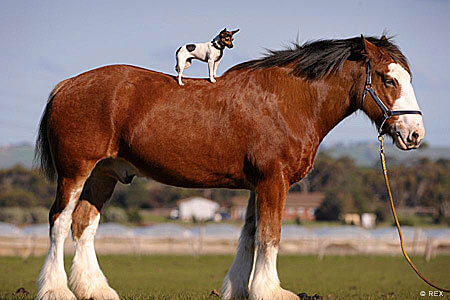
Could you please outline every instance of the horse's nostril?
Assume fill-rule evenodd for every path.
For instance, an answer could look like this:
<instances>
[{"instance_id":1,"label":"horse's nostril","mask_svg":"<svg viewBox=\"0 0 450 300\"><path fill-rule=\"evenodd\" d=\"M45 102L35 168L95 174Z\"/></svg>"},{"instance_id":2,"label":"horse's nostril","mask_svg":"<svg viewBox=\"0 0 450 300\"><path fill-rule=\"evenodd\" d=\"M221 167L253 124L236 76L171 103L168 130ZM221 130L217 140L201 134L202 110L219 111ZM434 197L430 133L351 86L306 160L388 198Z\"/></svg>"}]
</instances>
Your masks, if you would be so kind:
<instances>
[{"instance_id":1,"label":"horse's nostril","mask_svg":"<svg viewBox=\"0 0 450 300\"><path fill-rule=\"evenodd\" d=\"M417 143L418 140L420 135L418 131L416 131L412 132L407 138L407 141L410 143Z\"/></svg>"}]
</instances>

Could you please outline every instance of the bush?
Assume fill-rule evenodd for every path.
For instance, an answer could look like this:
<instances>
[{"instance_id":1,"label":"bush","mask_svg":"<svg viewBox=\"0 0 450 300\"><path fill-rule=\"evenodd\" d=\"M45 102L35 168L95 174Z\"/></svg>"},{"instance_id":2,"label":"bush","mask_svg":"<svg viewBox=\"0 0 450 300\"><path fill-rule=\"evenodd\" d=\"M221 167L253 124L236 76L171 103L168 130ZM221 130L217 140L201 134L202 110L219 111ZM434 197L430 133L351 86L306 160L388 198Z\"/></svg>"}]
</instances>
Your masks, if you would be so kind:
<instances>
[{"instance_id":1,"label":"bush","mask_svg":"<svg viewBox=\"0 0 450 300\"><path fill-rule=\"evenodd\" d=\"M19 207L5 207L0 210L0 222L4 222L13 224L17 225L28 224L40 224L48 222L48 209L41 207L34 207L26 209Z\"/></svg>"},{"instance_id":2,"label":"bush","mask_svg":"<svg viewBox=\"0 0 450 300\"><path fill-rule=\"evenodd\" d=\"M25 224L29 224L32 223L32 219L31 215L28 210L18 207L6 207L0 210L0 221L17 225Z\"/></svg>"},{"instance_id":3,"label":"bush","mask_svg":"<svg viewBox=\"0 0 450 300\"><path fill-rule=\"evenodd\" d=\"M376 219L377 224L378 223L381 223L385 221L389 215L389 211L384 207L379 206L375 211Z\"/></svg>"},{"instance_id":4,"label":"bush","mask_svg":"<svg viewBox=\"0 0 450 300\"><path fill-rule=\"evenodd\" d=\"M0 206L5 207L15 207L19 206L24 207L30 207L36 205L37 200L35 196L30 192L25 190L19 189L13 189L11 190L0 194Z\"/></svg>"},{"instance_id":5,"label":"bush","mask_svg":"<svg viewBox=\"0 0 450 300\"><path fill-rule=\"evenodd\" d=\"M127 214L125 210L121 208L112 206L113 207L110 207L106 208L102 215L103 215L102 221L105 222L112 222L123 223L127 222L128 218Z\"/></svg>"},{"instance_id":6,"label":"bush","mask_svg":"<svg viewBox=\"0 0 450 300\"><path fill-rule=\"evenodd\" d=\"M127 211L127 217L129 222L134 223L141 223L142 221L142 217L139 210L137 209L131 209Z\"/></svg>"},{"instance_id":7,"label":"bush","mask_svg":"<svg viewBox=\"0 0 450 300\"><path fill-rule=\"evenodd\" d=\"M416 221L413 216L402 216L398 217L399 222L401 226L414 226L416 225ZM391 224L392 226L396 226L396 224L394 220L393 220Z\"/></svg>"},{"instance_id":8,"label":"bush","mask_svg":"<svg viewBox=\"0 0 450 300\"><path fill-rule=\"evenodd\" d=\"M34 207L29 209L31 216L31 220L33 224L39 224L48 223L49 217L49 209L48 209L44 207Z\"/></svg>"}]
</instances>

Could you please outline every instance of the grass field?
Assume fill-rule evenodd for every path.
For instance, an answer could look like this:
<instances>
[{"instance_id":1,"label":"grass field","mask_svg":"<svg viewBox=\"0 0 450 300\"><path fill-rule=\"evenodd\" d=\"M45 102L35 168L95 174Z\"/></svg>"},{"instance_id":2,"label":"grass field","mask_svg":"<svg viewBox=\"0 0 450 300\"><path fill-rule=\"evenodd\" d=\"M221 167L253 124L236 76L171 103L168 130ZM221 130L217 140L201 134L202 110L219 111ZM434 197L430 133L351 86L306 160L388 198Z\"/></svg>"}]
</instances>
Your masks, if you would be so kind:
<instances>
[{"instance_id":1,"label":"grass field","mask_svg":"<svg viewBox=\"0 0 450 300\"><path fill-rule=\"evenodd\" d=\"M440 297L419 296L420 291L428 291L432 289L425 285L412 271L402 257L372 256L352 256L342 257L330 256L320 260L311 256L284 256L279 257L279 270L282 286L297 293L306 291L309 295L317 293L327 299L340 299L345 300L362 299L366 300L377 299L450 299L448 296ZM220 291L221 282L232 261L232 256L209 256L100 256L99 261L112 287L118 291L122 299L136 300L191 299L219 299L214 296L209 296L211 290L215 289ZM44 259L43 257L24 259L0 257L0 299L32 299L36 292L35 282ZM439 256L427 263L420 257L413 258L418 266L429 278L446 287L450 287L450 256ZM30 292L29 296L12 296L19 287L23 287ZM71 257L66 257L66 270L70 270Z\"/></svg>"}]
</instances>

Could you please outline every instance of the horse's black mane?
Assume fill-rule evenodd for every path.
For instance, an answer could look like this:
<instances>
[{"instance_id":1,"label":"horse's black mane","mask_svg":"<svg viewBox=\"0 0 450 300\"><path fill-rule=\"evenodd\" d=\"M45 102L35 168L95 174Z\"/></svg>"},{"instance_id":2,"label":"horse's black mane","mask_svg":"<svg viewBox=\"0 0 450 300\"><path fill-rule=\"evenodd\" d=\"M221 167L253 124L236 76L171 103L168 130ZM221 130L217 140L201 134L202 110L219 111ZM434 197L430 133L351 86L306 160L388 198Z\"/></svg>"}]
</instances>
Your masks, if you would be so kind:
<instances>
[{"instance_id":1,"label":"horse's black mane","mask_svg":"<svg viewBox=\"0 0 450 300\"><path fill-rule=\"evenodd\" d=\"M301 45L297 43L293 43L292 47L282 50L268 50L268 53L262 58L241 63L231 68L229 71L244 69L258 69L274 67L281 67L291 63L295 63L292 73L296 76L304 77L310 80L318 79L330 74L333 74L340 70L346 60L357 60L361 58L361 53L363 46L361 37L357 37L346 39L337 39L309 41ZM409 71L408 63L406 58L392 41L392 37L386 38L366 37L367 40L379 47L384 49L392 58L395 62L399 63Z\"/></svg>"}]
</instances>

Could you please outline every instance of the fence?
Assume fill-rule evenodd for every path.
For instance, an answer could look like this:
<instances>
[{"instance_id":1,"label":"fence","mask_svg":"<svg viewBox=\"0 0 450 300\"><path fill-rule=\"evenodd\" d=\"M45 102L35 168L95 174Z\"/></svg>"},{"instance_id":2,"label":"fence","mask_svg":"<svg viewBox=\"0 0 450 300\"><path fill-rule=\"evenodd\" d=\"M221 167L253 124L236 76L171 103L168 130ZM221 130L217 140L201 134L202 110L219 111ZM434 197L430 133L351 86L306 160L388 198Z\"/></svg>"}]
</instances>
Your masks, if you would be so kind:
<instances>
[{"instance_id":1,"label":"fence","mask_svg":"<svg viewBox=\"0 0 450 300\"><path fill-rule=\"evenodd\" d=\"M232 254L236 249L240 228L225 224L211 224L188 228L169 223L143 227L128 227L118 224L106 223L100 225L97 234L95 244L98 254L134 254L138 255L149 254ZM353 226L345 226L310 228L294 225L285 225L282 229L282 240L280 244L280 253L291 254L313 254L321 258L325 255L342 255L371 254L394 255L401 254L396 228L384 228L369 230ZM0 256L34 256L45 255L48 249L48 225L38 225L30 226L20 229L10 224L0 223ZM434 229L428 230L404 226L403 231L407 250L413 255L424 255L428 260L438 254L450 254L450 228ZM67 253L73 250L71 238L68 238L65 245Z\"/></svg>"}]
</instances>

